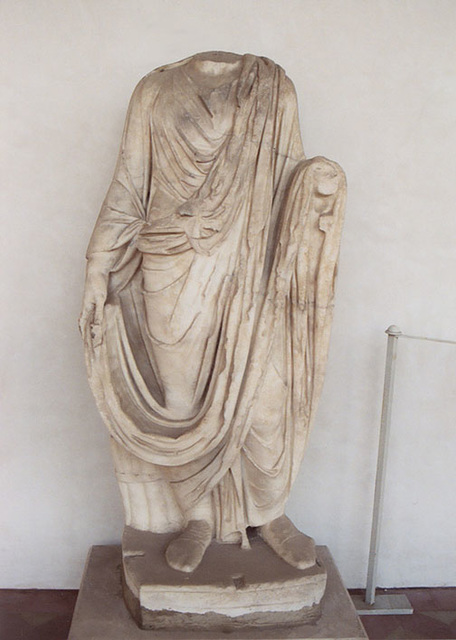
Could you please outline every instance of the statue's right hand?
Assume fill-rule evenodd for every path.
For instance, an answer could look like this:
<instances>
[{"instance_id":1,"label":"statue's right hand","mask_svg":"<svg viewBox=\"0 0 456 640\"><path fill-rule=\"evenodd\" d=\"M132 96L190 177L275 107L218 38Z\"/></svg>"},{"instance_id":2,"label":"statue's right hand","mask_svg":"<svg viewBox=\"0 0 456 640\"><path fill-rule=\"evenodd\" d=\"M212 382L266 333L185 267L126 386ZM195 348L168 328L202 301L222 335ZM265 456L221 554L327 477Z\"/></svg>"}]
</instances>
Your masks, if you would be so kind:
<instances>
[{"instance_id":1,"label":"statue's right hand","mask_svg":"<svg viewBox=\"0 0 456 640\"><path fill-rule=\"evenodd\" d=\"M82 310L79 319L79 328L84 340L89 334L93 347L95 348L101 345L103 339L102 326L104 307L107 298L108 276L100 271L95 271L91 269L89 264L87 270L86 281L83 299Z\"/></svg>"}]
</instances>

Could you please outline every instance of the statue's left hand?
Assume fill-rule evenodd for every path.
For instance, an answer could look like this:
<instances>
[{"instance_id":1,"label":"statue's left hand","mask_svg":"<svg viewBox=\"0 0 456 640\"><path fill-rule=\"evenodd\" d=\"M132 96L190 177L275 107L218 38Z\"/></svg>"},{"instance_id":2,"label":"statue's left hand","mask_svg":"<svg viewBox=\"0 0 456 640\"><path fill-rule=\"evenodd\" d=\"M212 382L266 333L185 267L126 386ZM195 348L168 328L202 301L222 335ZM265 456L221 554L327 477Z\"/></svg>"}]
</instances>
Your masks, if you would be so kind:
<instances>
[{"instance_id":1,"label":"statue's left hand","mask_svg":"<svg viewBox=\"0 0 456 640\"><path fill-rule=\"evenodd\" d=\"M332 209L335 201L340 189L344 186L345 180L343 171L339 165L321 156L318 156L308 161L308 166L311 170L313 175L313 204L315 211L321 214L328 214Z\"/></svg>"}]
</instances>

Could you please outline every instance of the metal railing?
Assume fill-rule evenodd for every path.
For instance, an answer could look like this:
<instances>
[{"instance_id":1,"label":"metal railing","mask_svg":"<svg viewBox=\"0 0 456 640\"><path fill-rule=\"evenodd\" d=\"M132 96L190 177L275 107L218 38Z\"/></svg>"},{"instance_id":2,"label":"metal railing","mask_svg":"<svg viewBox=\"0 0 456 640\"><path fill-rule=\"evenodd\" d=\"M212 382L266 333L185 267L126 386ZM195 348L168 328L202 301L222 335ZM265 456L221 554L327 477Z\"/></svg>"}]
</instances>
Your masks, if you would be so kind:
<instances>
[{"instance_id":1,"label":"metal railing","mask_svg":"<svg viewBox=\"0 0 456 640\"><path fill-rule=\"evenodd\" d=\"M375 614L401 614L414 613L407 596L401 594L389 595L384 594L376 597L376 580L384 496L385 478L394 386L398 339L403 338L456 345L456 341L450 340L409 335L405 334L395 325L391 325L385 332L388 336L381 420L373 507L373 511L370 546L365 597L354 596L353 600L358 613L365 615L370 613Z\"/></svg>"}]
</instances>

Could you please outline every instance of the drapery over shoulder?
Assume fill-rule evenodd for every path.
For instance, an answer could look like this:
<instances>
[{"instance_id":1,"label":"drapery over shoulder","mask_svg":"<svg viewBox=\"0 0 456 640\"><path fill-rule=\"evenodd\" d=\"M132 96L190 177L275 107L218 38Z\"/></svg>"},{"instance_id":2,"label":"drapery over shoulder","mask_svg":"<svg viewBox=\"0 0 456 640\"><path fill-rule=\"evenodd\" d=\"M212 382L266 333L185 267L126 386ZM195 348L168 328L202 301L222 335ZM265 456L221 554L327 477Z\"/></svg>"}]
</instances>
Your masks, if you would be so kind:
<instances>
[{"instance_id":1,"label":"drapery over shoulder","mask_svg":"<svg viewBox=\"0 0 456 640\"><path fill-rule=\"evenodd\" d=\"M85 341L90 382L100 411L114 439L136 457L159 466L186 504L195 504L205 493L218 487L220 501L231 492L226 488L249 475L249 466L272 477L281 475L283 482L274 500L284 502L297 469L321 388L332 314L333 288L343 213L344 176L338 166L330 163L341 187L330 211L322 215L315 206L316 164L305 160L300 136L294 87L281 68L269 60L245 54L241 61L238 78L226 87L227 114L221 135L212 135L213 119L185 68L191 59L153 71L140 82L131 99L116 170L88 249L88 258L100 252L110 252L112 265L101 346L94 350L88 335ZM162 364L171 355L177 369L198 366L199 375L188 415L177 414L167 402L170 382ZM160 284L161 272L170 272L174 279L153 291L146 287L152 268ZM276 447L278 455L270 465L261 451ZM187 358L194 344L204 344L190 363ZM173 326L177 314L182 313L185 332ZM244 470L234 478L233 469L242 465ZM173 307L171 316L165 309L171 299ZM251 525L258 518L245 516Z\"/></svg>"},{"instance_id":2,"label":"drapery over shoulder","mask_svg":"<svg viewBox=\"0 0 456 640\"><path fill-rule=\"evenodd\" d=\"M150 142L151 138L150 117L156 91L153 83L148 82L152 72L137 85L129 104L122 140L113 179L103 204L87 250L87 259L98 252L110 252L114 254L112 271L117 272L130 262L136 251L136 238L147 220L147 205L150 186L151 166Z\"/></svg>"}]
</instances>

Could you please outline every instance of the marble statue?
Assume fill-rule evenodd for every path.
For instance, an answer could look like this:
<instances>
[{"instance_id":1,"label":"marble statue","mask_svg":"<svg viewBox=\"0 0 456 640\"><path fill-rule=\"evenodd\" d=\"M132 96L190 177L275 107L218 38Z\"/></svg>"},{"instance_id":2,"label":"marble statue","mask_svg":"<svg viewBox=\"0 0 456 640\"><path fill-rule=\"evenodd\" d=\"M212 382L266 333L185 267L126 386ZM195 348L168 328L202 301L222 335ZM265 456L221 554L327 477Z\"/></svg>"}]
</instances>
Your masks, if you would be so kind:
<instances>
[{"instance_id":1,"label":"marble statue","mask_svg":"<svg viewBox=\"0 0 456 640\"><path fill-rule=\"evenodd\" d=\"M314 542L294 526L283 511L300 464L322 387L333 311L334 288L346 190L344 173L337 164L322 157L306 159L302 148L295 88L281 67L264 57L210 51L155 70L140 81L130 102L115 174L95 226L87 254L86 284L80 326L84 341L89 380L99 410L111 434L112 450L129 528L161 534L175 532L165 551L168 566L188 574L196 570L212 540L248 548L250 527L288 564L303 571L316 563Z\"/></svg>"}]
</instances>

